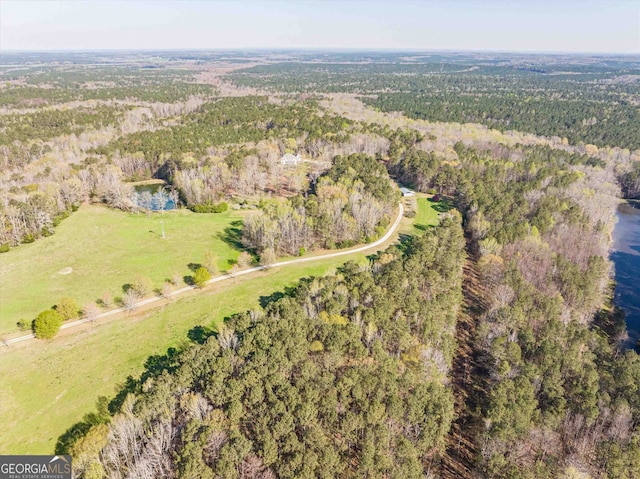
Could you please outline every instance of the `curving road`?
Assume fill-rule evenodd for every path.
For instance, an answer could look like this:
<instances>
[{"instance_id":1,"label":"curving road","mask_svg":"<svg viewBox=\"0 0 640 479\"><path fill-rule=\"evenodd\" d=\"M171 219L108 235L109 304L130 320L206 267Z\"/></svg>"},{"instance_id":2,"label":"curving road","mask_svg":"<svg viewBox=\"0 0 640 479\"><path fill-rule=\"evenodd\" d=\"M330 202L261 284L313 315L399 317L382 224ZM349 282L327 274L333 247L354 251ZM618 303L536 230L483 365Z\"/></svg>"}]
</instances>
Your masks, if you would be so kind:
<instances>
[{"instance_id":1,"label":"curving road","mask_svg":"<svg viewBox=\"0 0 640 479\"><path fill-rule=\"evenodd\" d=\"M398 214L394 222L383 237L372 243L358 247L331 253L277 262L267 266L258 266L210 279L207 284L215 283L231 279L236 277L271 268L336 257L360 252L375 248L388 240L396 231L402 219L404 212L404 207L400 201ZM96 315L94 318L84 318L63 324L60 329L66 329L70 328L127 311L127 308L117 308ZM22 336L5 340L4 344L8 346L15 343L36 338L34 334L29 334ZM162 297L157 296L142 300L134 304L132 308L143 306L166 299ZM196 288L195 286L187 286L171 292L167 296L172 297L190 291Z\"/></svg>"}]
</instances>

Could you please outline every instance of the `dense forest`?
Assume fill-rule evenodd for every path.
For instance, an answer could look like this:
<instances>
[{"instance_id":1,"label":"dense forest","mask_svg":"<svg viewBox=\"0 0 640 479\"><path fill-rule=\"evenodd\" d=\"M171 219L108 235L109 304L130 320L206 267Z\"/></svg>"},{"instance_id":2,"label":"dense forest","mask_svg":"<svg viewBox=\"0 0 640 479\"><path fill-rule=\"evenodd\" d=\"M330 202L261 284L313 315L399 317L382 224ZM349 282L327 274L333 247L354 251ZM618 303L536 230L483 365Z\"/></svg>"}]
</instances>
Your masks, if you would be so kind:
<instances>
[{"instance_id":1,"label":"dense forest","mask_svg":"<svg viewBox=\"0 0 640 479\"><path fill-rule=\"evenodd\" d=\"M626 198L636 198L640 197L640 162L635 162L628 171L626 171L620 176L620 180L623 191Z\"/></svg>"},{"instance_id":2,"label":"dense forest","mask_svg":"<svg viewBox=\"0 0 640 479\"><path fill-rule=\"evenodd\" d=\"M615 209L598 205L607 196L604 164L585 155L580 156L538 147L479 151L455 145L461 163L454 167L412 147L411 136L403 143L396 143L389 164L393 172L422 189L433 188L453 196L464 218L485 293L473 345L480 359L475 371L483 390L474 398L479 410L469 414L477 426L470 434L478 446L477 468L491 478L559 477L576 470L598 477L634 477L640 474L638 420L640 416L640 364L637 353L624 350L614 335L625 329L619 318L601 309L608 290L607 237ZM614 181L610 171L607 181Z\"/></svg>"},{"instance_id":3,"label":"dense forest","mask_svg":"<svg viewBox=\"0 0 640 479\"><path fill-rule=\"evenodd\" d=\"M115 415L111 418L102 401L102 413L91 415L58 443L59 452L71 452L81 477L240 477L244 478L369 477L419 478L443 447L453 414L453 399L446 382L454 351L453 331L461 296L461 281L464 241L458 219L446 219L441 226L386 251L362 264L346 263L335 276L305 279L293 292L268 304L264 310L254 310L231 317L219 331L180 351L152 361L147 372L109 405ZM85 435L77 440L72 432L85 430Z\"/></svg>"},{"instance_id":4,"label":"dense forest","mask_svg":"<svg viewBox=\"0 0 640 479\"><path fill-rule=\"evenodd\" d=\"M529 61L514 61L500 65L481 59L453 62L436 59L424 63L316 64L282 63L258 66L234 72L230 78L240 85L269 88L275 91L304 92L347 92L368 94L362 98L364 102L387 112L399 111L413 118L444 122L479 123L501 130L513 130L563 138L574 144L581 142L604 146L616 146L639 150L640 142L635 133L640 126L639 100L640 88L636 80L639 68L623 62L604 65L576 65L536 64Z\"/></svg>"},{"instance_id":5,"label":"dense forest","mask_svg":"<svg viewBox=\"0 0 640 479\"><path fill-rule=\"evenodd\" d=\"M466 420L478 426L468 432L478 446L476 470L490 477L557 477L577 471L600 477L634 477L640 472L638 432L640 362L635 352L622 350L615 336L620 330L619 318L601 309L608 291L607 234L614 210L600 208L608 193L603 178L614 175L599 159L543 147L472 149L458 143L455 148L459 159L456 165L415 148L419 135L390 131L388 168L392 174L419 189L449 195L462 213L471 253L486 293L473 342L481 364L470 371L482 386L476 394L477 407ZM160 428L153 382L135 400L131 397L108 426L88 423L93 434L109 435L98 464L86 458L86 471L105 471L113 478L139 467L153 475L153 466L180 477L242 475L246 477L324 477L320 471L332 470L337 475L360 477L365 473L391 477L411 477L437 466L443 457L443 436L453 418L451 389L431 390L422 410L450 411L438 418L439 432L421 446L422 455L414 456L416 442L377 444L375 428L363 426L362 433L372 441L346 443L350 461L340 460L340 447L321 457L312 452L318 443L304 447L308 438L296 415L303 407L272 407L281 414L295 413L286 421L297 438L277 448L253 438L254 426L270 417L265 408L259 422L247 408L249 395L239 379L234 419L229 417L231 404L222 402L230 390L221 388L216 399L205 394L209 379L192 380L193 371L232 374L234 367L192 367L195 355L188 351L188 361L173 363L163 378L174 386L162 386L164 401L182 406L162 406L173 412ZM444 224L393 252L381 255L357 274L371 274L377 286L386 286L387 260L403 286L402 301L397 304L395 286L384 292L386 305L357 300L366 316L392 310L394 332L418 324L431 331L432 306L440 312L439 288L432 283L425 289L413 282L447 277L443 285L459 284L460 278L440 264L454 265L458 273L465 249L459 232L454 240L455 221L446 220ZM283 309L280 301L269 306L264 314L255 312L232 318L210 343L216 355L227 349L241 351L247 327L267 323L271 332L280 330L268 321L287 322L309 317L310 300L304 281L295 294L302 311ZM419 349L388 349L404 363L425 355L439 364L440 379L448 374L455 348L452 333L456 316L448 313L445 330L451 335L437 339L421 337ZM332 443L321 435L333 430L330 437L345 437L344 422L332 422L313 410L321 425L314 436L325 450ZM349 325L349 312L342 307L325 311L313 310L322 323ZM305 330L304 341L314 359L330 350L328 343ZM340 388L340 377L333 374L314 393L333 398L333 387ZM418 303L428 309L409 314L406 305L413 286L422 292ZM420 256L420 273L406 266L420 245L426 245L431 259ZM173 457L150 461L147 448L161 447L177 452ZM346 288L333 284L330 291L344 291L346 306L351 284L348 266L341 272ZM386 402L377 416L389 427L396 407ZM177 413L186 432L173 434L166 426ZM445 290L447 306L458 308L460 290ZM144 443L122 434L135 434L135 430L155 431ZM241 366L256 360L256 344L238 361ZM189 407L169 391L189 391ZM343 157L327 174L329 178L348 165ZM406 426L397 425L393 437L404 442ZM220 415L207 428L204 424L211 410ZM290 389L286 400L308 396ZM272 462L268 450L279 450L278 461ZM264 375L256 374L251 378L265 387ZM354 362L355 369L369 370L366 362ZM291 358L286 347L279 343L278 353ZM439 344L439 351L424 350L425 344ZM373 356L376 369L385 363L380 356ZM380 335L382 345L391 339L389 332ZM370 385L382 395L388 386ZM199 411L194 427L186 424ZM442 237L440 247L427 242ZM392 334L395 347L404 342ZM138 455L127 444L139 444ZM397 470L384 469L395 460ZM355 166L366 158L351 158ZM253 418L243 428L241 418ZM360 378L357 391L368 381ZM404 397L400 389L390 395ZM434 427L422 424L420 432ZM322 286L312 289L321 296ZM378 321L372 331L380 332Z\"/></svg>"}]
</instances>

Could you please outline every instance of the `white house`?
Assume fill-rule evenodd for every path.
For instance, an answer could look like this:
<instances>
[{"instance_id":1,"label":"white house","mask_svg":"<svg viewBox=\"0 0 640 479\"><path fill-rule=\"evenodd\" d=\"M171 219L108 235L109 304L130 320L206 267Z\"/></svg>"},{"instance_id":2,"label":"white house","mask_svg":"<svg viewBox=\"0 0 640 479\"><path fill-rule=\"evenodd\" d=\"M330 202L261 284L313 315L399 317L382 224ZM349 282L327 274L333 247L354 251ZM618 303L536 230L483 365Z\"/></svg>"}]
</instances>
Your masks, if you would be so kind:
<instances>
[{"instance_id":1,"label":"white house","mask_svg":"<svg viewBox=\"0 0 640 479\"><path fill-rule=\"evenodd\" d=\"M406 197L415 195L415 192L405 187L401 187L400 190L402 194L402 196Z\"/></svg>"},{"instance_id":2,"label":"white house","mask_svg":"<svg viewBox=\"0 0 640 479\"><path fill-rule=\"evenodd\" d=\"M297 165L302 159L299 154L294 155L290 153L286 153L286 154L282 156L281 160L280 160L282 165Z\"/></svg>"}]
</instances>

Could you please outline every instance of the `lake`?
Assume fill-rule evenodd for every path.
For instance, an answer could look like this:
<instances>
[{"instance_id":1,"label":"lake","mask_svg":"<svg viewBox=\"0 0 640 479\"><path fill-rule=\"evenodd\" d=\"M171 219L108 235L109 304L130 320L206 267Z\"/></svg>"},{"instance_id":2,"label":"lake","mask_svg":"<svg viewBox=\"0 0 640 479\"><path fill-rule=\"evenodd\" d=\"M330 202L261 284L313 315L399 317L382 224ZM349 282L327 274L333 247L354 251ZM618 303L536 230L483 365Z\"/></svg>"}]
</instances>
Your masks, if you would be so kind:
<instances>
[{"instance_id":1,"label":"lake","mask_svg":"<svg viewBox=\"0 0 640 479\"><path fill-rule=\"evenodd\" d=\"M640 337L640 208L640 202L621 203L617 211L617 221L613 234L613 246L611 254L611 258L615 265L615 277L616 285L614 303L625 311L630 346L634 346Z\"/></svg>"},{"instance_id":2,"label":"lake","mask_svg":"<svg viewBox=\"0 0 640 479\"><path fill-rule=\"evenodd\" d=\"M163 184L155 183L156 184L136 185L134 188L134 194L132 200L137 206L154 211L167 210L174 210L177 206L173 199L169 195L169 190L165 188Z\"/></svg>"}]
</instances>

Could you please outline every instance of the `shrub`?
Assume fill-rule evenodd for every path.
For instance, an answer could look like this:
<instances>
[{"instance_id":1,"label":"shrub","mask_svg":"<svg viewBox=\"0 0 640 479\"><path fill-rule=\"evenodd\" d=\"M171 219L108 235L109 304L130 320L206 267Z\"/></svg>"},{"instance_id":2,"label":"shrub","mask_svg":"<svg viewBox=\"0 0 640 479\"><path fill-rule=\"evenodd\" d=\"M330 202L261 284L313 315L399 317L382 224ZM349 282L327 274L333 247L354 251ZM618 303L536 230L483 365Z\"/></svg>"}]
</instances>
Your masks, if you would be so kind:
<instances>
[{"instance_id":1,"label":"shrub","mask_svg":"<svg viewBox=\"0 0 640 479\"><path fill-rule=\"evenodd\" d=\"M196 213L220 213L228 210L228 205L225 201L217 204L197 204L189 206L190 210Z\"/></svg>"},{"instance_id":2,"label":"shrub","mask_svg":"<svg viewBox=\"0 0 640 479\"><path fill-rule=\"evenodd\" d=\"M82 312L85 317L92 322L95 321L96 317L100 312L99 308L96 303L88 303L83 307Z\"/></svg>"},{"instance_id":3,"label":"shrub","mask_svg":"<svg viewBox=\"0 0 640 479\"><path fill-rule=\"evenodd\" d=\"M237 262L238 267L241 268L245 268L251 265L252 261L252 258L250 254L246 252L241 252L238 257Z\"/></svg>"},{"instance_id":4,"label":"shrub","mask_svg":"<svg viewBox=\"0 0 640 479\"><path fill-rule=\"evenodd\" d=\"M102 304L102 306L106 308L110 308L113 304L113 300L112 296L109 292L105 292L102 296L100 300Z\"/></svg>"},{"instance_id":5,"label":"shrub","mask_svg":"<svg viewBox=\"0 0 640 479\"><path fill-rule=\"evenodd\" d=\"M215 254L211 252L207 252L205 255L205 263L204 265L213 277L217 272L217 258Z\"/></svg>"},{"instance_id":6,"label":"shrub","mask_svg":"<svg viewBox=\"0 0 640 479\"><path fill-rule=\"evenodd\" d=\"M124 308L128 311L134 310L136 304L139 299L139 296L133 288L127 290L122 299L122 304Z\"/></svg>"},{"instance_id":7,"label":"shrub","mask_svg":"<svg viewBox=\"0 0 640 479\"><path fill-rule=\"evenodd\" d=\"M25 319L20 319L16 324L18 328L22 331L25 331L29 329L32 329L33 325L33 321L29 321Z\"/></svg>"},{"instance_id":8,"label":"shrub","mask_svg":"<svg viewBox=\"0 0 640 479\"><path fill-rule=\"evenodd\" d=\"M201 288L205 283L211 279L211 274L206 268L202 266L196 270L193 280L196 287Z\"/></svg>"},{"instance_id":9,"label":"shrub","mask_svg":"<svg viewBox=\"0 0 640 479\"><path fill-rule=\"evenodd\" d=\"M4 253L9 251L10 249L10 245L7 243L2 243L4 244L0 244L0 253Z\"/></svg>"},{"instance_id":10,"label":"shrub","mask_svg":"<svg viewBox=\"0 0 640 479\"><path fill-rule=\"evenodd\" d=\"M169 282L165 282L162 287L161 290L161 296L166 299L169 298L170 295L173 290L173 284Z\"/></svg>"},{"instance_id":11,"label":"shrub","mask_svg":"<svg viewBox=\"0 0 640 479\"><path fill-rule=\"evenodd\" d=\"M54 227L59 225L62 220L67 218L69 217L69 213L68 211L64 211L54 216L53 221L53 225Z\"/></svg>"},{"instance_id":12,"label":"shrub","mask_svg":"<svg viewBox=\"0 0 640 479\"><path fill-rule=\"evenodd\" d=\"M31 243L32 243L35 241L35 237L33 234L29 233L30 234L26 234L22 239L22 243L26 244Z\"/></svg>"},{"instance_id":13,"label":"shrub","mask_svg":"<svg viewBox=\"0 0 640 479\"><path fill-rule=\"evenodd\" d=\"M78 317L80 311L80 307L74 299L67 297L63 297L58 303L55 308L55 310L65 321L70 319L74 319Z\"/></svg>"},{"instance_id":14,"label":"shrub","mask_svg":"<svg viewBox=\"0 0 640 479\"><path fill-rule=\"evenodd\" d=\"M56 311L52 310L45 310L38 315L33 323L33 330L36 337L40 339L49 339L54 337L58 332L63 321L63 317Z\"/></svg>"},{"instance_id":15,"label":"shrub","mask_svg":"<svg viewBox=\"0 0 640 479\"><path fill-rule=\"evenodd\" d=\"M260 256L260 264L264 266L268 266L276 262L277 258L277 257L273 248L268 248L264 250Z\"/></svg>"}]
</instances>

